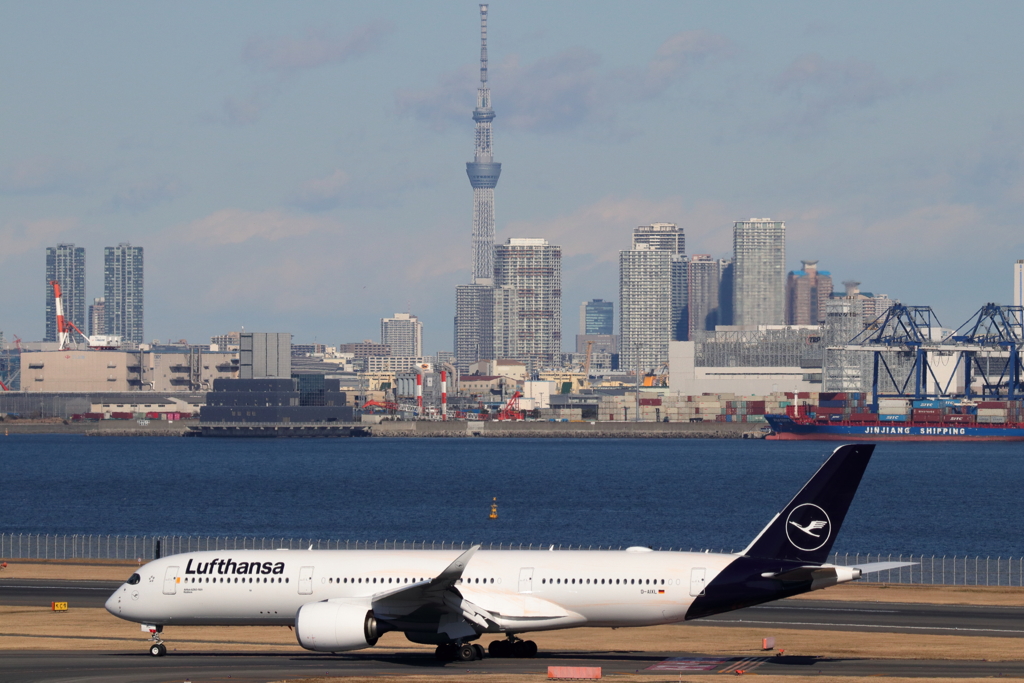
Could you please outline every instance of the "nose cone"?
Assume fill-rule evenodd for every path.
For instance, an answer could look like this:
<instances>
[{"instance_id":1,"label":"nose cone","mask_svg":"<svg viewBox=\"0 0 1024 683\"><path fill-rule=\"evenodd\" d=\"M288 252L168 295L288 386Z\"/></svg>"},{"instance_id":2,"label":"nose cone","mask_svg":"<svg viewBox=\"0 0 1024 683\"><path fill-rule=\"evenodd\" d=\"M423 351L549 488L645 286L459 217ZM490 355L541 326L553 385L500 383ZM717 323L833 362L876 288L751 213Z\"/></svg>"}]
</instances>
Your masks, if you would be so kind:
<instances>
[{"instance_id":1,"label":"nose cone","mask_svg":"<svg viewBox=\"0 0 1024 683\"><path fill-rule=\"evenodd\" d=\"M120 601L120 596L123 592L125 588L121 587L111 595L105 603L105 607L107 611L116 616L121 616Z\"/></svg>"}]
</instances>

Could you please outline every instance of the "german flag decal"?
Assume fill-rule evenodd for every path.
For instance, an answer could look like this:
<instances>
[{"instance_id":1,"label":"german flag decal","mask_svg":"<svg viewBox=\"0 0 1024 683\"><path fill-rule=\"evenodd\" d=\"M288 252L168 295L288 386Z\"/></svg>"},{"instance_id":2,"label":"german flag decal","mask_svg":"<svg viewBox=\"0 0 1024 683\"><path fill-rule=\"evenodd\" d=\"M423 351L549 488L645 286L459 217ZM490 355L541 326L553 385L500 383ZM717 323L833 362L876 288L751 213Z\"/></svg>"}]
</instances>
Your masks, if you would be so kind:
<instances>
[{"instance_id":1,"label":"german flag decal","mask_svg":"<svg viewBox=\"0 0 1024 683\"><path fill-rule=\"evenodd\" d=\"M665 590L661 589L662 590L658 590L659 595L660 594L664 594L665 592Z\"/></svg>"}]
</instances>

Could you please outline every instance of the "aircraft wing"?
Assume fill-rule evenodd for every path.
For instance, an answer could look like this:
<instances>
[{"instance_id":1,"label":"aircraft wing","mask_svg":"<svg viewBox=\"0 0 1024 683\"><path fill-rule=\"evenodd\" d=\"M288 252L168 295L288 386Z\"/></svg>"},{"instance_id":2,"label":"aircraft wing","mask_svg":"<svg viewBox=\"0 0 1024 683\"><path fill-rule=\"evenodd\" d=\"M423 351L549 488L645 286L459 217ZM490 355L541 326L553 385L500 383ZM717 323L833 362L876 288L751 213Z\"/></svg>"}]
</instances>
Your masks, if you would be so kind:
<instances>
[{"instance_id":1,"label":"aircraft wing","mask_svg":"<svg viewBox=\"0 0 1024 683\"><path fill-rule=\"evenodd\" d=\"M510 619L570 619L576 616L554 603L528 595L498 590L490 587L480 588L457 584L473 555L481 546L473 546L457 558L435 578L373 595L372 606L375 616L384 619L400 619L425 609L440 613L438 632L445 633L453 639L487 631L497 631Z\"/></svg>"}]
</instances>

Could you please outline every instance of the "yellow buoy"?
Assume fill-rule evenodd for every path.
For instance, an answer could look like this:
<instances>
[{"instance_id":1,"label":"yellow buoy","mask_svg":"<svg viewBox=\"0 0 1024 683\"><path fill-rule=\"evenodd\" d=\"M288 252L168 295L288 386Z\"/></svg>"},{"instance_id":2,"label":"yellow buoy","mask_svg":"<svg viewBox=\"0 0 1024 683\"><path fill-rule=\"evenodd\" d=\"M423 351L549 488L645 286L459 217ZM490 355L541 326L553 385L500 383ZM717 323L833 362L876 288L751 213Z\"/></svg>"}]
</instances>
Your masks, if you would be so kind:
<instances>
[{"instance_id":1,"label":"yellow buoy","mask_svg":"<svg viewBox=\"0 0 1024 683\"><path fill-rule=\"evenodd\" d=\"M491 510L489 515L489 519L498 519L498 507L496 501L496 497L492 498Z\"/></svg>"}]
</instances>

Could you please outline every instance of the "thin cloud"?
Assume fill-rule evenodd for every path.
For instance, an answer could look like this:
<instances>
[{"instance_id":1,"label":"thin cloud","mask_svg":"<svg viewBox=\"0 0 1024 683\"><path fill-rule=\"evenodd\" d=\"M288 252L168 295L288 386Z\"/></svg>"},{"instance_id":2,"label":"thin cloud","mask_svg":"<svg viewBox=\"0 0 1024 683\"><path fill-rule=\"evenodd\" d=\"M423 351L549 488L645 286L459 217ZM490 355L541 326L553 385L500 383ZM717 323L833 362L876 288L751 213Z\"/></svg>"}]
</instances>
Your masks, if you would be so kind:
<instances>
[{"instance_id":1,"label":"thin cloud","mask_svg":"<svg viewBox=\"0 0 1024 683\"><path fill-rule=\"evenodd\" d=\"M277 242L314 233L341 229L337 221L311 216L290 214L276 210L264 211L246 211L238 209L223 209L180 228L178 232L188 241L216 245L240 244L251 241Z\"/></svg>"},{"instance_id":2,"label":"thin cloud","mask_svg":"<svg viewBox=\"0 0 1024 683\"><path fill-rule=\"evenodd\" d=\"M56 218L24 222L10 223L0 226L0 263L27 253L39 251L77 228L79 220L72 218Z\"/></svg>"},{"instance_id":3,"label":"thin cloud","mask_svg":"<svg viewBox=\"0 0 1024 683\"><path fill-rule=\"evenodd\" d=\"M333 64L339 64L367 53L379 47L394 29L390 22L378 21L360 27L343 37L323 29L308 29L304 35L299 37L261 37L250 40L243 51L243 59L255 69L268 72L291 72Z\"/></svg>"},{"instance_id":4,"label":"thin cloud","mask_svg":"<svg viewBox=\"0 0 1024 683\"><path fill-rule=\"evenodd\" d=\"M624 103L654 99L685 79L698 66L728 57L734 50L725 37L698 31L675 34L661 44L643 66L616 70L608 68L596 52L582 47L569 48L554 56L523 64L515 54L491 66L491 83L500 84L501 95L495 104L504 126L515 129L549 132L575 128L591 121L611 121ZM395 97L400 113L416 118L438 130L465 120L475 98L477 79L475 67L466 65L455 72L442 76L433 88L416 91L399 91Z\"/></svg>"},{"instance_id":5,"label":"thin cloud","mask_svg":"<svg viewBox=\"0 0 1024 683\"><path fill-rule=\"evenodd\" d=\"M9 195L40 195L65 193L78 190L87 183L89 176L88 170L84 166L48 156L38 156L18 161L0 169L0 194Z\"/></svg>"},{"instance_id":6,"label":"thin cloud","mask_svg":"<svg viewBox=\"0 0 1024 683\"><path fill-rule=\"evenodd\" d=\"M180 197L184 192L184 186L178 178L154 178L131 185L117 192L110 201L111 209L139 213L154 207L160 204Z\"/></svg>"},{"instance_id":7,"label":"thin cloud","mask_svg":"<svg viewBox=\"0 0 1024 683\"><path fill-rule=\"evenodd\" d=\"M887 78L877 66L869 62L853 59L838 61L828 60L818 54L806 54L796 59L775 79L774 86L776 93L792 98L798 110L795 119L801 124L816 124L834 114L865 108L904 93L913 85L909 82L897 82Z\"/></svg>"},{"instance_id":8,"label":"thin cloud","mask_svg":"<svg viewBox=\"0 0 1024 683\"><path fill-rule=\"evenodd\" d=\"M340 204L351 180L350 175L337 168L333 173L325 177L310 180L303 184L290 202L294 206L310 212L324 211L335 208Z\"/></svg>"}]
</instances>

